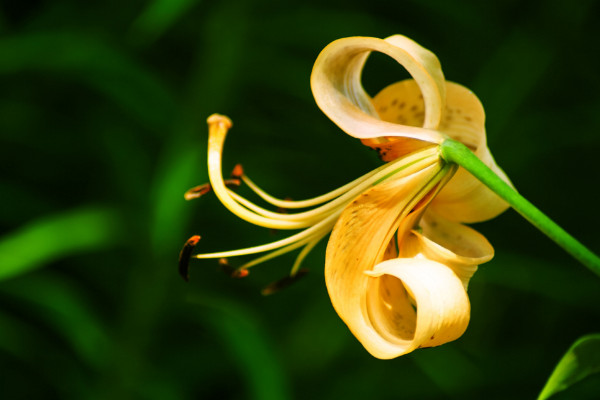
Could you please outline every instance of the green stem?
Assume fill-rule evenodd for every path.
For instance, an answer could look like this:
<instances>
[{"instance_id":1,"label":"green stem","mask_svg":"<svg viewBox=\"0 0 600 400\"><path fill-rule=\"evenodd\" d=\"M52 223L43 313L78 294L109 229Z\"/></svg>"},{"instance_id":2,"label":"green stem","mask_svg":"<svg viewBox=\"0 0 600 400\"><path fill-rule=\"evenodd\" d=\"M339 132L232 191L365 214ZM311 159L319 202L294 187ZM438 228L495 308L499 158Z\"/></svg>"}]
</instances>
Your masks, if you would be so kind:
<instances>
[{"instance_id":1,"label":"green stem","mask_svg":"<svg viewBox=\"0 0 600 400\"><path fill-rule=\"evenodd\" d=\"M447 161L458 164L464 168L508 203L521 215L570 254L597 275L600 276L600 258L560 227L499 177L465 146L461 143L451 139L446 139L441 146L442 157Z\"/></svg>"}]
</instances>

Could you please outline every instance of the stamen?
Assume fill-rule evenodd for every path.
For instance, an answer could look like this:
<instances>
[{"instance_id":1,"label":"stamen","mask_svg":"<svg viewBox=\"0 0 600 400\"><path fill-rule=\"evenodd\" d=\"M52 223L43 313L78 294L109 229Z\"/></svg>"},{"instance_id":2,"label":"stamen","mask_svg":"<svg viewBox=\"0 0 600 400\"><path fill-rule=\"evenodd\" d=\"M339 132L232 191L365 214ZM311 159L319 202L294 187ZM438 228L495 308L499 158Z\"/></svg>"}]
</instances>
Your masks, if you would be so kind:
<instances>
[{"instance_id":1,"label":"stamen","mask_svg":"<svg viewBox=\"0 0 600 400\"><path fill-rule=\"evenodd\" d=\"M218 262L219 264L220 269L222 270L231 277L234 278L243 278L247 276L248 276L249 272L248 270L239 268L233 268L229 263L228 259L226 258L220 258Z\"/></svg>"},{"instance_id":2,"label":"stamen","mask_svg":"<svg viewBox=\"0 0 600 400\"><path fill-rule=\"evenodd\" d=\"M231 178L239 179L243 177L244 173L244 172L243 168L241 164L236 164L231 174Z\"/></svg>"},{"instance_id":3,"label":"stamen","mask_svg":"<svg viewBox=\"0 0 600 400\"><path fill-rule=\"evenodd\" d=\"M282 255L297 249L303 246L311 243L314 239L311 237L306 239L305 239L281 248L271 252L267 254L252 260L246 263L239 268L241 269L247 269Z\"/></svg>"},{"instance_id":4,"label":"stamen","mask_svg":"<svg viewBox=\"0 0 600 400\"><path fill-rule=\"evenodd\" d=\"M372 185L379 183L399 173L406 176L429 166L436 162L438 158L429 154L430 152L435 155L435 151L424 151L425 154L419 154L395 161L375 170L376 173L371 175L353 188L334 200L315 209L299 213L287 214L272 212L254 204L236 193L229 190L228 193L231 198L248 209L263 217L271 219L278 222L290 221L287 229L295 229L292 221L296 221L295 228L297 229L312 225L332 212L337 211L345 206L357 196Z\"/></svg>"},{"instance_id":5,"label":"stamen","mask_svg":"<svg viewBox=\"0 0 600 400\"><path fill-rule=\"evenodd\" d=\"M377 169L376 169L343 186L323 195L321 195L311 199L296 201L278 199L268 194L259 187L246 175L242 175L241 177L245 184L249 186L256 194L269 203L275 206L287 209L291 209L306 208L321 204L333 199L339 196L377 172Z\"/></svg>"},{"instance_id":6,"label":"stamen","mask_svg":"<svg viewBox=\"0 0 600 400\"><path fill-rule=\"evenodd\" d=\"M310 252L319 242L325 235L323 235L314 239L305 246L298 255L291 269L290 276L294 276L298 274L301 263Z\"/></svg>"},{"instance_id":7,"label":"stamen","mask_svg":"<svg viewBox=\"0 0 600 400\"><path fill-rule=\"evenodd\" d=\"M253 224L269 228L282 229L297 229L305 226L292 222L275 220L252 212L238 204L229 194L224 182L221 171L221 155L223 146L228 130L231 125L231 121L226 117L215 114L208 118L209 128L208 162L209 176L210 181L215 193L223 205L239 217Z\"/></svg>"},{"instance_id":8,"label":"stamen","mask_svg":"<svg viewBox=\"0 0 600 400\"><path fill-rule=\"evenodd\" d=\"M296 282L301 278L305 276L309 271L308 269L301 269L294 275L289 275L285 277L266 286L260 293L265 296L270 295L279 291L287 287Z\"/></svg>"},{"instance_id":9,"label":"stamen","mask_svg":"<svg viewBox=\"0 0 600 400\"><path fill-rule=\"evenodd\" d=\"M242 180L258 195L270 204L287 209L306 208L321 204L337 197L345 193L354 187L366 181L383 170L387 170L390 166L404 163L416 162L415 157L419 156L423 159L427 158L440 151L436 147L432 147L425 149L414 156L410 157L402 157L397 159L392 162L385 164L366 174L345 185L326 194L310 199L298 201L281 200L274 197L265 192L259 187L246 175L241 176Z\"/></svg>"},{"instance_id":10,"label":"stamen","mask_svg":"<svg viewBox=\"0 0 600 400\"><path fill-rule=\"evenodd\" d=\"M203 259L217 258L238 256L252 254L269 251L283 247L305 239L313 239L318 235L327 232L332 229L338 217L342 210L339 210L324 219L318 223L298 233L281 240L262 245L241 249L223 252L219 252L193 255L194 258Z\"/></svg>"},{"instance_id":11,"label":"stamen","mask_svg":"<svg viewBox=\"0 0 600 400\"><path fill-rule=\"evenodd\" d=\"M208 193L212 190L210 183L206 183L201 185L196 186L186 191L184 195L185 200L192 200L200 197ZM229 179L224 181L224 184L228 187L240 187L241 183L240 179Z\"/></svg>"},{"instance_id":12,"label":"stamen","mask_svg":"<svg viewBox=\"0 0 600 400\"><path fill-rule=\"evenodd\" d=\"M227 134L227 130L231 125L231 121L227 118L216 114L208 118L209 126L209 148L208 155L209 177L215 193L224 206L239 217L256 225L274 229L300 229L311 225L326 215L325 211L333 211L358 194L358 187L363 189L377 181L371 181L374 177L383 178L403 170L412 163L422 160L432 163L439 157L437 146L380 167L374 175L367 174L354 189L349 191L343 196L320 208L304 213L289 215L271 212L255 205L238 195L238 197L226 188L221 172L221 156L223 145ZM289 205L296 202L284 202Z\"/></svg>"},{"instance_id":13,"label":"stamen","mask_svg":"<svg viewBox=\"0 0 600 400\"><path fill-rule=\"evenodd\" d=\"M189 263L193 249L200 240L200 235L194 235L186 241L180 253L179 258L178 268L180 276L187 282L189 281Z\"/></svg>"}]
</instances>

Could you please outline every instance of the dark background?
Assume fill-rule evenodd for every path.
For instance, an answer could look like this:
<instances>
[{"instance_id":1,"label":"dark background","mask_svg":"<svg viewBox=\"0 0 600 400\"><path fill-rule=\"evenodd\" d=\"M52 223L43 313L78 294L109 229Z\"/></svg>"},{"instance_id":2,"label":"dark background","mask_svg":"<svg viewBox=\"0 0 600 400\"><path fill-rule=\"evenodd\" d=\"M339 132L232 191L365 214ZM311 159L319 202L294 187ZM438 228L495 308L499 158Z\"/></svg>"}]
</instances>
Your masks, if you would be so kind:
<instances>
[{"instance_id":1,"label":"dark background","mask_svg":"<svg viewBox=\"0 0 600 400\"><path fill-rule=\"evenodd\" d=\"M598 54L600 4L594 1L510 1L498 2L430 0L382 1L169 0L84 2L83 1L0 1L0 397L8 399L518 399L534 399L563 353L579 336L600 330L600 280L512 211L476 227L495 245L496 259L483 266L470 283L472 318L466 334L458 341L388 361L375 360L357 342L331 308L322 276L325 243L321 243L303 263L312 273L292 287L271 297L260 296L262 286L288 273L294 255L285 256L258 267L244 280L232 280L219 271L214 260L193 262L191 283L185 284L177 274L177 256L183 242L193 234L201 234L200 251L219 251L260 244L283 237L234 218L212 195L187 203L181 195L190 187L208 181L206 168L207 116L216 111L234 120L224 156L225 173L239 161L257 183L276 196L300 199L323 193L351 180L381 163L373 152L341 132L315 105L308 85L312 64L323 47L337 38L356 35L385 37L399 32L437 53L447 78L470 87L485 104L490 149L521 193L596 252L600 252L598 197L598 155L600 148L600 58ZM384 56L374 56L365 69L365 87L372 94L407 74Z\"/></svg>"}]
</instances>

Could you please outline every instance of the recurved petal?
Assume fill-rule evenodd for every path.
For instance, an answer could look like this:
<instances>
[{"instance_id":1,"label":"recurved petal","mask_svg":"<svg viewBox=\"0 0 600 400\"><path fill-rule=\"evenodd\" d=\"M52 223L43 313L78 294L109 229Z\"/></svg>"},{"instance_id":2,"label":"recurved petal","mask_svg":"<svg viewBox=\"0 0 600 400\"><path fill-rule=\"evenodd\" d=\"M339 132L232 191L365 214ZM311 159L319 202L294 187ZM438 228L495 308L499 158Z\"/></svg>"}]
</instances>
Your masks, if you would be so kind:
<instances>
[{"instance_id":1,"label":"recurved petal","mask_svg":"<svg viewBox=\"0 0 600 400\"><path fill-rule=\"evenodd\" d=\"M446 108L442 122L440 126L440 131L468 146L481 160L504 180L510 184L509 180L502 170L498 167L487 146L485 127L485 114L479 99L468 89L456 83L446 82ZM490 219L500 214L508 208L508 204L461 167L455 175L432 202L431 207L438 214L452 221L471 223Z\"/></svg>"},{"instance_id":2,"label":"recurved petal","mask_svg":"<svg viewBox=\"0 0 600 400\"><path fill-rule=\"evenodd\" d=\"M404 36L396 35L384 40L366 37L352 37L337 40L328 45L321 53L315 63L311 77L311 87L317 104L326 115L343 130L352 136L363 139L371 139L388 136L408 137L439 144L443 138L436 130L440 122L444 105L444 80L440 65L435 55ZM424 122L422 127L417 127L392 123L380 120L368 94L364 90L361 83L361 73L367 58L371 51L377 51L388 55L404 66L418 84L424 100L425 108Z\"/></svg>"},{"instance_id":3,"label":"recurved petal","mask_svg":"<svg viewBox=\"0 0 600 400\"><path fill-rule=\"evenodd\" d=\"M372 271L366 272L370 277L364 311L364 319L357 323L362 323L361 336L357 336L366 349L375 357L386 359L397 357L408 353L418 348L437 346L459 338L466 330L470 317L470 304L465 290L461 282L451 269L440 263L422 257L387 260L377 265Z\"/></svg>"},{"instance_id":4,"label":"recurved petal","mask_svg":"<svg viewBox=\"0 0 600 400\"><path fill-rule=\"evenodd\" d=\"M325 268L325 279L330 298L337 313L359 340L364 344L377 334L370 322L366 309L366 296L371 280L364 273L391 255L389 245L397 228L419 201L418 195L440 170L440 165L436 163L432 166L398 179L391 179L387 182L381 183L363 193L344 209L333 230L327 246ZM384 339L380 338L380 343L385 343Z\"/></svg>"},{"instance_id":5,"label":"recurved petal","mask_svg":"<svg viewBox=\"0 0 600 400\"><path fill-rule=\"evenodd\" d=\"M428 258L450 267L460 279L466 290L470 279L476 271L478 266L491 260L494 255L494 249L484 236L468 226L447 220L428 210L421 221L421 231L412 231L419 241L420 247L419 252Z\"/></svg>"}]
</instances>

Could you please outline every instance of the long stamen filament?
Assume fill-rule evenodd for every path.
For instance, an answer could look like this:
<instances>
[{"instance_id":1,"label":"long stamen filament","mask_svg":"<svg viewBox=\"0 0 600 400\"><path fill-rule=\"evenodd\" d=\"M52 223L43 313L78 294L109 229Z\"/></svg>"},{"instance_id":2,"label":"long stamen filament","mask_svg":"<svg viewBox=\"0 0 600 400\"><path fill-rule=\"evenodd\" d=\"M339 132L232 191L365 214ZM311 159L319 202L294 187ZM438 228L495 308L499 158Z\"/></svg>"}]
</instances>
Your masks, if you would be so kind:
<instances>
[{"instance_id":1,"label":"long stamen filament","mask_svg":"<svg viewBox=\"0 0 600 400\"><path fill-rule=\"evenodd\" d=\"M273 205L290 209L306 208L323 204L311 210L288 214L267 210L255 204L226 187L222 174L222 153L224 142L231 122L226 116L214 115L209 118L209 142L208 161L210 184L218 198L228 209L239 217L258 226L276 229L305 229L286 238L267 244L236 250L195 255L194 258L203 259L231 257L265 252L269 253L243 264L238 270L244 270L303 246L294 263L289 276L294 276L298 271L302 261L323 237L331 230L342 211L357 196L372 186L391 179L398 179L428 168L434 167L438 170L432 179L436 184L441 180L435 178L443 168L439 163L439 147L434 146L398 159L384 165L343 186L328 193L308 200L294 201L280 200L269 195L261 189L245 175L241 175L242 180L260 197ZM429 191L434 188L427 186Z\"/></svg>"},{"instance_id":2,"label":"long stamen filament","mask_svg":"<svg viewBox=\"0 0 600 400\"><path fill-rule=\"evenodd\" d=\"M407 164L400 165L400 167L392 168L388 165L375 173L344 194L326 204L312 210L299 213L285 214L270 211L256 205L228 188L228 194L236 201L245 207L254 212L265 217L281 221L298 221L298 228L309 226L313 224L324 216L340 207L343 207L350 201L367 188L378 182L402 171L404 175L409 175L416 171L426 167L436 161L429 158L425 157L411 163L409 159ZM393 169L389 173L388 169ZM383 175L383 179L379 177Z\"/></svg>"},{"instance_id":3,"label":"long stamen filament","mask_svg":"<svg viewBox=\"0 0 600 400\"><path fill-rule=\"evenodd\" d=\"M297 218L306 218L306 214L298 217L281 217L282 214L277 215L278 219L272 212L266 210L260 213L252 212L234 199L225 185L221 171L222 151L224 143L228 130L231 126L231 121L226 117L214 114L208 119L209 127L209 140L208 163L210 181L215 193L219 199L228 209L241 218L256 225L276 229L299 229L310 225L314 221L306 222L297 222L292 219ZM372 175L368 174L364 177L362 182L371 181L376 177L380 177L385 176L396 169L404 169L408 165L422 159L433 158L433 154L437 154L437 148L433 147L416 155L403 158L383 166ZM381 174L386 170L386 174Z\"/></svg>"},{"instance_id":4,"label":"long stamen filament","mask_svg":"<svg viewBox=\"0 0 600 400\"><path fill-rule=\"evenodd\" d=\"M299 269L303 260L310 252L320 241L325 235L323 235L315 238L304 247L298 255L291 269L290 276L295 276Z\"/></svg>"},{"instance_id":5,"label":"long stamen filament","mask_svg":"<svg viewBox=\"0 0 600 400\"><path fill-rule=\"evenodd\" d=\"M272 259L292 251L297 249L303 246L313 238L309 238L286 246L254 259L244 264L237 269L241 270L248 269L252 267Z\"/></svg>"},{"instance_id":6,"label":"long stamen filament","mask_svg":"<svg viewBox=\"0 0 600 400\"><path fill-rule=\"evenodd\" d=\"M284 200L273 197L259 187L245 174L240 177L244 183L260 197L267 202L277 207L288 209L308 208L317 205L324 203L339 196L370 177L386 166L384 165L358 178L353 181L330 192L310 199L294 201L292 200Z\"/></svg>"},{"instance_id":7,"label":"long stamen filament","mask_svg":"<svg viewBox=\"0 0 600 400\"><path fill-rule=\"evenodd\" d=\"M298 233L283 239L263 245L256 246L248 248L229 251L193 255L193 257L199 259L222 258L245 255L259 253L277 249L307 238L311 238L323 231L329 231L333 226L337 218L342 211L341 209L330 215L318 223Z\"/></svg>"}]
</instances>

